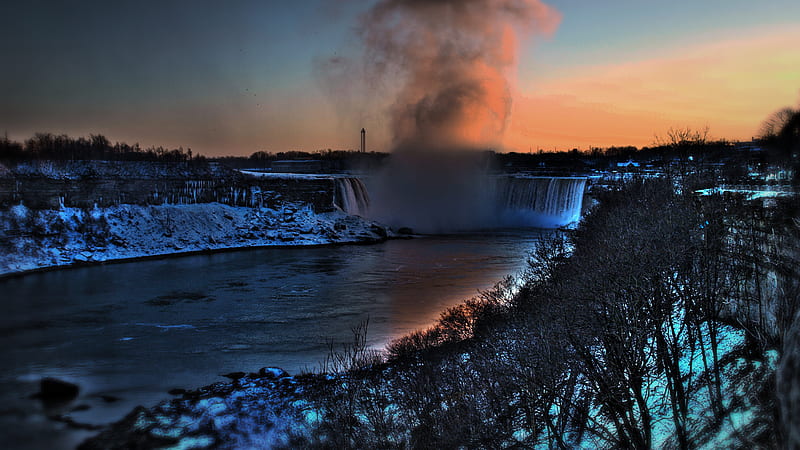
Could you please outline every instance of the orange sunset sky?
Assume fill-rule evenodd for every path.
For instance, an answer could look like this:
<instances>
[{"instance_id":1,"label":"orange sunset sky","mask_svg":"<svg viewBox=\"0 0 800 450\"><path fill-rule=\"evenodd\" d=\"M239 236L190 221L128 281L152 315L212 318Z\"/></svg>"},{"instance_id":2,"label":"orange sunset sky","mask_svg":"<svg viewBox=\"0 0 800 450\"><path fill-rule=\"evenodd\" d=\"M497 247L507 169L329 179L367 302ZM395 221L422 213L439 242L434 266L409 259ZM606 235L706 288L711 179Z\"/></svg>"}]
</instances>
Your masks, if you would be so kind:
<instances>
[{"instance_id":1,"label":"orange sunset sky","mask_svg":"<svg viewBox=\"0 0 800 450\"><path fill-rule=\"evenodd\" d=\"M148 3L87 1L72 5L55 2L3 2L0 13L9 25L0 31L0 47L5 61L0 76L0 131L20 141L39 131L80 135L102 133L113 141L189 148L206 155L247 155L260 150L272 151L358 148L360 128L367 128L369 150L391 151L389 123L380 89L368 90L356 82L340 84L333 96L318 70L319 62L357 47L358 20L374 2L303 0L292 2L234 1L230 2L182 1ZM560 17L552 30L519 37L513 70L508 73L513 99L512 112L500 145L500 151L558 150L619 145L647 146L671 127L709 128L712 139L751 140L765 116L782 107L798 105L800 95L800 2L785 0L762 2L723 0L661 2L553 0L546 2Z\"/></svg>"},{"instance_id":2,"label":"orange sunset sky","mask_svg":"<svg viewBox=\"0 0 800 450\"><path fill-rule=\"evenodd\" d=\"M751 140L762 120L781 105L796 104L800 91L800 27L756 27L712 38L704 42L666 46L653 55L605 64L591 64L567 70L557 69L522 83L515 99L515 110L505 144L510 148L560 148L619 145L647 146L653 142L655 134L662 134L671 127L709 128L713 137L734 140Z\"/></svg>"}]
</instances>

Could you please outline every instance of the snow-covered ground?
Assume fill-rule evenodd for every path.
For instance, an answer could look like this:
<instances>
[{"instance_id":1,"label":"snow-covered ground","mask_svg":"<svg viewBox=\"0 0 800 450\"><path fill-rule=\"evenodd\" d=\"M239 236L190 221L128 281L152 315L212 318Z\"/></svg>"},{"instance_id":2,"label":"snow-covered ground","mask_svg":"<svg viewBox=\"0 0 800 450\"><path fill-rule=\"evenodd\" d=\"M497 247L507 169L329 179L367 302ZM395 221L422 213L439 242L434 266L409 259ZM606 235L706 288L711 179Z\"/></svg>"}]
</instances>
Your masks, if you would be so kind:
<instances>
[{"instance_id":1,"label":"snow-covered ground","mask_svg":"<svg viewBox=\"0 0 800 450\"><path fill-rule=\"evenodd\" d=\"M776 198L786 198L796 196L793 186L726 186L721 186L697 191L698 194L704 196L716 194L735 194L742 195L749 200Z\"/></svg>"},{"instance_id":2,"label":"snow-covered ground","mask_svg":"<svg viewBox=\"0 0 800 450\"><path fill-rule=\"evenodd\" d=\"M338 211L317 214L306 204L287 204L281 209L236 207L215 203L185 205L156 205L144 206L125 204L104 208L85 209L66 207L53 210L33 210L19 204L0 213L0 275L58 266L189 252L263 246L301 246L380 241L390 234L385 227L374 222Z\"/></svg>"},{"instance_id":3,"label":"snow-covered ground","mask_svg":"<svg viewBox=\"0 0 800 450\"><path fill-rule=\"evenodd\" d=\"M272 172L264 172L249 170L239 170L240 173L259 178L282 179L289 179L293 180L302 179L328 179L336 177L336 175L326 174L314 174L294 173Z\"/></svg>"}]
</instances>

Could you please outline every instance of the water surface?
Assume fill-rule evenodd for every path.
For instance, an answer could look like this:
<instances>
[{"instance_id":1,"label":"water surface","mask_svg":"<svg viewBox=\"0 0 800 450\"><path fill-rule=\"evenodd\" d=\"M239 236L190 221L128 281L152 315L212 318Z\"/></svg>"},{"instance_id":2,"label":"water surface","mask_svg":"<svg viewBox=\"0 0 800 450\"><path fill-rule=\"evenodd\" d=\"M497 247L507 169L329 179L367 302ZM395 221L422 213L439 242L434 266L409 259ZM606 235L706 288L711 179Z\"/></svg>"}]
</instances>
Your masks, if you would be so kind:
<instances>
[{"instance_id":1,"label":"water surface","mask_svg":"<svg viewBox=\"0 0 800 450\"><path fill-rule=\"evenodd\" d=\"M377 348L405 333L432 325L442 310L487 289L503 277L522 270L527 255L542 234L537 230L512 230L499 232L399 240L368 246L252 250L70 269L0 280L4 313L0 317L0 360L4 361L0 374L0 439L12 448L70 448L91 433L66 430L64 425L46 419L45 414L65 412L79 404L90 409L70 414L77 422L104 423L117 420L138 404L149 406L170 397L165 393L172 388L193 388L222 380L219 375L234 371L256 371L263 366L278 366L292 372L317 369L328 351L328 341L345 342L351 340L351 328L369 318L369 343ZM67 406L46 411L39 402L26 398L38 390L38 380L50 375L78 383L82 390L79 399ZM108 403L101 396L116 396L121 400Z\"/></svg>"}]
</instances>

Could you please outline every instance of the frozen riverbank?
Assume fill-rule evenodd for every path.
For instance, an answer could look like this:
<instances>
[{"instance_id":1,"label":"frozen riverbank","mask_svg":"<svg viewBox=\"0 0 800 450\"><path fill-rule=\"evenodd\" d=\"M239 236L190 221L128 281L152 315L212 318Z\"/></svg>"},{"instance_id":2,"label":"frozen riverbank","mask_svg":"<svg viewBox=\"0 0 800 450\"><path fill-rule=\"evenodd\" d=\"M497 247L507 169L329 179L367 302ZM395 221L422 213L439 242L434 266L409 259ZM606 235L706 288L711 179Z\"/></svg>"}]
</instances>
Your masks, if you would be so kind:
<instances>
[{"instance_id":1,"label":"frozen riverbank","mask_svg":"<svg viewBox=\"0 0 800 450\"><path fill-rule=\"evenodd\" d=\"M303 246L377 242L390 237L390 230L380 224L338 211L318 213L304 203L288 204L281 208L231 206L218 203L201 203L178 205L133 205L127 204L88 209L65 207L58 209L29 209L20 204L0 212L0 276L23 272L71 265L230 249L271 246Z\"/></svg>"}]
</instances>

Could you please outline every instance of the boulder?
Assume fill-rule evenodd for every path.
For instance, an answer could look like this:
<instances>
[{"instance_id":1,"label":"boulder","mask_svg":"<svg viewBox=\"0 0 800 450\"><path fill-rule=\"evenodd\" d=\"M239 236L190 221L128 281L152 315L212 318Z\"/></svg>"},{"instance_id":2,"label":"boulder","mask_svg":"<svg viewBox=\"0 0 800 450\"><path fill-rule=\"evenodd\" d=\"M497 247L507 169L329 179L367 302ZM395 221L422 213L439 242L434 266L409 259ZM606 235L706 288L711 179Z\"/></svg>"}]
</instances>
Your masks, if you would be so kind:
<instances>
[{"instance_id":1,"label":"boulder","mask_svg":"<svg viewBox=\"0 0 800 450\"><path fill-rule=\"evenodd\" d=\"M264 367L259 370L259 376L266 378L276 379L290 376L289 373L280 368L274 367Z\"/></svg>"},{"instance_id":2,"label":"boulder","mask_svg":"<svg viewBox=\"0 0 800 450\"><path fill-rule=\"evenodd\" d=\"M223 374L222 376L230 379L236 381L242 378L246 375L245 372L237 371L239 372L232 372L227 374Z\"/></svg>"},{"instance_id":3,"label":"boulder","mask_svg":"<svg viewBox=\"0 0 800 450\"><path fill-rule=\"evenodd\" d=\"M371 231L380 237L386 239L388 236L387 230L384 227L374 224L372 225L371 226Z\"/></svg>"}]
</instances>

